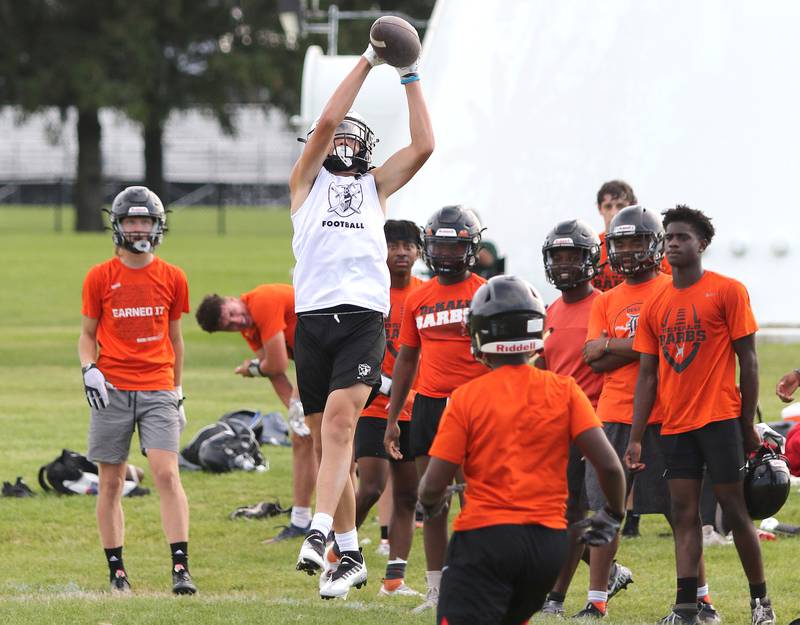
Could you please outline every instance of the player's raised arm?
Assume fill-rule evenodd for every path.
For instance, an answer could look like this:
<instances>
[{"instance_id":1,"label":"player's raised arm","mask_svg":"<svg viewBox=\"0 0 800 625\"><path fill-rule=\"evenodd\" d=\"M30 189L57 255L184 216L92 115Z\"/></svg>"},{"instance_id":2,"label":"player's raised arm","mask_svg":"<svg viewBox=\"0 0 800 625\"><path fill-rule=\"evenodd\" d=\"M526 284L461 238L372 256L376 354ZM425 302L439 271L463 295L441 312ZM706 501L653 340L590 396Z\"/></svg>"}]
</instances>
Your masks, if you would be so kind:
<instances>
[{"instance_id":1,"label":"player's raised arm","mask_svg":"<svg viewBox=\"0 0 800 625\"><path fill-rule=\"evenodd\" d=\"M411 67L397 69L402 77L404 72L410 72L400 80L404 83L408 103L411 143L395 153L382 165L373 172L378 192L382 202L406 184L426 162L434 150L434 137L431 121L423 95L415 62Z\"/></svg>"},{"instance_id":2,"label":"player's raised arm","mask_svg":"<svg viewBox=\"0 0 800 625\"><path fill-rule=\"evenodd\" d=\"M291 196L291 208L294 212L305 200L312 185L332 147L333 137L336 129L350 109L371 68L383 62L375 54L370 45L354 67L335 90L308 135L305 148L294 166L290 176L289 184Z\"/></svg>"}]
</instances>

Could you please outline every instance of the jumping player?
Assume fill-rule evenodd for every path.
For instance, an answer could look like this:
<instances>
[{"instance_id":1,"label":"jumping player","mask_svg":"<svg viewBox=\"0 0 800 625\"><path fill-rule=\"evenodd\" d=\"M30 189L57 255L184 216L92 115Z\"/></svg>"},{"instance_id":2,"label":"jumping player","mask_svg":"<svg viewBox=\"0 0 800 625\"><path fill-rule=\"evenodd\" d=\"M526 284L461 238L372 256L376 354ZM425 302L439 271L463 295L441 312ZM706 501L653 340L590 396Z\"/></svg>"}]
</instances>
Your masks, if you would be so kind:
<instances>
[{"instance_id":1,"label":"jumping player","mask_svg":"<svg viewBox=\"0 0 800 625\"><path fill-rule=\"evenodd\" d=\"M564 561L567 541L565 513L567 493L566 469L572 440L597 469L610 506L582 524L584 542L603 545L616 537L624 512L624 476L619 460L603 434L591 404L573 379L528 366L528 359L541 343L544 305L529 284L511 276L493 277L473 295L468 324L474 354L493 370L453 391L430 451L430 462L420 485L420 501L430 514L435 514L447 503L446 491L459 466L463 465L467 503L456 520L448 551L438 607L437 623L453 625L470 624L523 623L539 610Z\"/></svg>"},{"instance_id":2,"label":"jumping player","mask_svg":"<svg viewBox=\"0 0 800 625\"><path fill-rule=\"evenodd\" d=\"M398 69L408 102L411 143L391 156L384 165L372 168L372 151L377 140L364 120L350 109L368 73L381 61L370 45L351 71L338 86L307 136L307 143L290 176L291 214L294 228L293 249L297 263L294 271L295 309L298 315L295 348L295 357L300 397L311 427L321 430L321 458L316 487L316 510L297 560L297 568L312 575L322 567L326 539L333 526L336 542L343 553L339 567L319 591L322 598L345 597L351 587L366 584L367 571L359 550L355 519L355 492L349 478L355 423L371 396L381 386L380 370L385 348L384 318L390 311L390 278L386 263L387 247L383 230L387 198L407 183L431 155L435 143L415 64Z\"/></svg>"},{"instance_id":3,"label":"jumping player","mask_svg":"<svg viewBox=\"0 0 800 625\"><path fill-rule=\"evenodd\" d=\"M657 396L663 411L661 444L671 500L671 518L676 547L677 593L673 611L660 621L664 623L698 623L696 592L702 549L702 536L699 506L704 465L730 530L750 586L752 625L775 625L775 616L768 596L758 536L746 508L743 490L745 454L757 450L760 441L753 425L758 395L758 366L755 343L756 324L746 288L737 281L702 268L702 255L716 233L708 217L700 211L681 205L664 213L666 256L673 270L672 281L650 296L642 308L633 347L641 356L634 402L633 423L625 459L630 470L642 470L646 462L642 455L642 440ZM735 381L736 359L740 368L739 387Z\"/></svg>"},{"instance_id":4,"label":"jumping player","mask_svg":"<svg viewBox=\"0 0 800 625\"><path fill-rule=\"evenodd\" d=\"M216 294L205 296L196 312L196 319L203 330L212 333L217 331L240 332L256 357L247 359L233 372L247 378L265 377L269 379L276 394L288 410L288 420L291 431L293 482L293 500L290 522L280 533L268 542L275 542L305 536L310 527L311 517L311 501L316 480L318 465L310 430L305 422L303 408L298 392L288 375L289 362L293 357L297 317L294 310L294 292L292 286L283 284L264 284L238 297L224 297Z\"/></svg>"},{"instance_id":5,"label":"jumping player","mask_svg":"<svg viewBox=\"0 0 800 625\"><path fill-rule=\"evenodd\" d=\"M82 324L78 346L86 396L91 408L88 442L88 457L99 467L99 489L96 511L99 531L110 573L112 592L129 593L131 588L123 561L124 519L121 498L133 430L138 429L142 452L146 455L160 499L162 525L172 554L172 591L176 594L194 594L197 590L188 569L189 510L178 469L179 436L185 422L181 381L182 377L184 346L181 329L181 315L189 311L188 283L184 271L154 256L155 248L162 242L166 227L166 214L160 199L146 187L132 186L116 195L109 213L116 252L114 258L90 268L83 285Z\"/></svg>"},{"instance_id":6,"label":"jumping player","mask_svg":"<svg viewBox=\"0 0 800 625\"><path fill-rule=\"evenodd\" d=\"M388 249L387 263L391 278L391 308L385 323L387 348L382 365L381 394L363 411L356 428L354 454L358 467L359 483L356 495L356 526L360 527L370 510L378 501L391 475L392 511L388 529L389 558L380 594L390 596L418 596L421 594L405 585L405 571L413 537L415 508L417 497L418 479L410 448L410 406L408 401L399 414L401 460L391 459L383 446L389 407L392 394L392 372L398 351L398 342L406 297L423 282L412 276L411 271L422 247L419 227L411 221L388 220L384 227Z\"/></svg>"},{"instance_id":7,"label":"jumping player","mask_svg":"<svg viewBox=\"0 0 800 625\"><path fill-rule=\"evenodd\" d=\"M390 456L398 461L407 456L400 448L401 429L398 424L399 416L420 365L411 419L410 450L420 477L428 465L428 452L437 430L442 413L453 390L465 382L486 373L488 369L471 356L469 339L464 324L472 296L485 280L472 272L481 238L481 224L473 211L460 206L446 206L436 212L428 222L424 230L425 259L435 277L419 287L407 297L399 340L400 348L393 371L393 387L384 443ZM423 534L427 568L427 587L426 600L414 610L420 611L435 608L447 544L447 514L424 521Z\"/></svg>"},{"instance_id":8,"label":"jumping player","mask_svg":"<svg viewBox=\"0 0 800 625\"><path fill-rule=\"evenodd\" d=\"M604 375L603 387L596 413L603 423L605 433L621 460L628 443L632 423L634 391L639 368L639 354L632 349L641 307L649 296L670 282L670 278L658 270L664 255L664 232L660 216L638 205L622 209L611 221L606 238L609 262L614 272L625 277L625 282L603 293L593 303L584 354L586 361L593 370ZM665 514L669 520L670 502L667 484L663 477L664 465L658 445L662 418L660 406L656 403L644 434L645 469L635 474L635 487L633 491L633 514ZM602 617L606 615L606 583L618 546L617 541L591 550L589 598L581 616ZM701 560L698 590L700 617L703 622L717 622L720 618L712 606ZM606 504L596 473L587 466L586 481L589 505L592 510L600 509Z\"/></svg>"}]
</instances>

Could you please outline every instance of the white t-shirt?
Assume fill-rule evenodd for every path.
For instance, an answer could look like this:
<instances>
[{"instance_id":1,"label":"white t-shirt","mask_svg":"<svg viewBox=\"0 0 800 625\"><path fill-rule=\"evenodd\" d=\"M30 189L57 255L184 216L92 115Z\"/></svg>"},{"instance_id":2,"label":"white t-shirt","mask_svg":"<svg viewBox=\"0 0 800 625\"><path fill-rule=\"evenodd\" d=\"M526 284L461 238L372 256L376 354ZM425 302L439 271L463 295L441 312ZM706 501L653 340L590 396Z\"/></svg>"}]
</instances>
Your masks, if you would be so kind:
<instances>
[{"instance_id":1,"label":"white t-shirt","mask_svg":"<svg viewBox=\"0 0 800 625\"><path fill-rule=\"evenodd\" d=\"M349 304L388 314L390 306L389 301L390 277L386 262L388 253L384 230L385 217L378 198L374 177L370 173L359 176L336 176L322 167L306 200L292 216L294 232L292 245L296 261L293 277L296 312L305 312Z\"/></svg>"}]
</instances>

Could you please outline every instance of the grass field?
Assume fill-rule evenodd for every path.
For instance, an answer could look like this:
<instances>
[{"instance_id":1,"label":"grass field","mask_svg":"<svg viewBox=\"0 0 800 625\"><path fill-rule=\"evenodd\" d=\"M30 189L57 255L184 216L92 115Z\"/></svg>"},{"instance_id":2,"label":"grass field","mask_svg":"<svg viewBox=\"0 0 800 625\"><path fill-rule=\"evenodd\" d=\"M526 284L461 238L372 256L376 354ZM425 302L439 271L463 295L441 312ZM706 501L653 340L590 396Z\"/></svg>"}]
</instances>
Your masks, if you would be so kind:
<instances>
[{"instance_id":1,"label":"grass field","mask_svg":"<svg viewBox=\"0 0 800 625\"><path fill-rule=\"evenodd\" d=\"M433 623L433 615L414 616L408 613L415 600L382 601L375 597L386 561L373 553L379 529L369 520L360 534L374 541L364 548L371 575L367 589L351 592L349 601L322 603L313 580L293 571L298 544L262 545L262 541L275 532L276 521L229 521L227 515L234 507L277 496L290 503L290 455L287 449L264 448L272 467L266 474L184 475L191 508L191 565L201 594L187 599L169 596L169 555L158 520L157 495L125 501L127 532L125 559L136 593L132 598L116 599L106 595L106 571L96 532L93 498L44 496L28 499L0 499L0 617L4 623L137 624L185 622L202 623ZM88 412L81 385L76 353L82 279L88 267L112 255L109 234L71 234L69 214L65 210L65 232L53 233L51 210L0 209L4 229L0 250L4 287L0 339L0 480L12 480L19 474L36 490L37 467L53 459L63 446L84 452ZM182 267L189 277L193 307L207 293L236 294L264 282L290 281L290 221L285 210L237 210L227 212L228 236L217 237L215 212L188 208L171 217L171 230L159 254ZM266 380L242 380L231 371L249 352L239 336L201 333L192 316L184 317L186 352L184 383L189 421L185 438L226 411L242 407L276 409L279 405ZM663 520L647 517L642 521L643 538L623 543L619 559L633 569L636 583L612 602L609 623L651 623L664 615L675 594L672 543ZM800 540L784 539L764 545L770 591L783 624L800 615ZM712 594L727 623L748 623L747 587L733 547L715 547L706 551ZM777 418L779 403L772 393L777 376L797 364L797 346L761 344L762 405L768 420ZM409 584L424 591L424 559L418 532L409 567ZM587 575L581 567L566 606L574 613L584 604ZM780 519L800 525L800 496L794 491ZM138 452L131 455L132 462L145 466Z\"/></svg>"}]
</instances>

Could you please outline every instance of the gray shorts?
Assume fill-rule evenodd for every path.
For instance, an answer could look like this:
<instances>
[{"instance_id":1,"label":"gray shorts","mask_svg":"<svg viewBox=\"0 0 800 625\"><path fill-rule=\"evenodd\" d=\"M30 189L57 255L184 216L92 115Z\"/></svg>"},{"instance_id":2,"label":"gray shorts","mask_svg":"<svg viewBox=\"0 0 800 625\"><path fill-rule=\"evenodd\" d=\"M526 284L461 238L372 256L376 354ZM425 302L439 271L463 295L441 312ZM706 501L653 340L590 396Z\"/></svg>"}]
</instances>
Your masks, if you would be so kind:
<instances>
[{"instance_id":1,"label":"gray shorts","mask_svg":"<svg viewBox=\"0 0 800 625\"><path fill-rule=\"evenodd\" d=\"M660 434L660 425L647 425L642 442L642 452L641 461L647 466L643 471L633 474L633 512L639 514L668 514L670 510L670 499L667 481L664 477L665 467L659 444ZM604 432L625 467L623 458L629 441L631 426L623 423L604 423ZM606 500L601 488L595 471L590 462L586 462L586 486L590 510L598 510L605 506Z\"/></svg>"},{"instance_id":2,"label":"gray shorts","mask_svg":"<svg viewBox=\"0 0 800 625\"><path fill-rule=\"evenodd\" d=\"M120 464L126 461L129 455L131 441L134 430L138 428L141 449L144 455L146 449L160 449L177 452L179 448L180 429L178 404L179 398L176 391L128 391L109 389L109 407L101 410L91 409L91 413L88 440L88 458L95 462L111 464Z\"/></svg>"}]
</instances>

